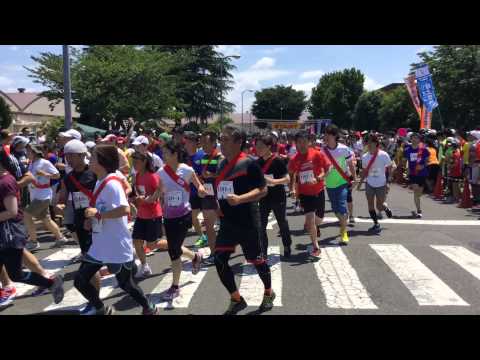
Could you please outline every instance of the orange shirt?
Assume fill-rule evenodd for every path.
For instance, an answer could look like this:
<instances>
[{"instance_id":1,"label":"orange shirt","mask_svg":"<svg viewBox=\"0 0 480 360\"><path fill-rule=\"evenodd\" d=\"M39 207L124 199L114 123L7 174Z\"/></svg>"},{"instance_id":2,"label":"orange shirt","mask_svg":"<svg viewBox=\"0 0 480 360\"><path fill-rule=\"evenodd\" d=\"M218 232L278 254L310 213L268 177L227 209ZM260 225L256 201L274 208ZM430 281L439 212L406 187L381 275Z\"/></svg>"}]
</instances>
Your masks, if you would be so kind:
<instances>
[{"instance_id":1,"label":"orange shirt","mask_svg":"<svg viewBox=\"0 0 480 360\"><path fill-rule=\"evenodd\" d=\"M435 148L433 147L428 147L428 150L430 155L428 159L427 160L427 166L430 165L438 165L439 163L439 161L437 157L437 152Z\"/></svg>"}]
</instances>

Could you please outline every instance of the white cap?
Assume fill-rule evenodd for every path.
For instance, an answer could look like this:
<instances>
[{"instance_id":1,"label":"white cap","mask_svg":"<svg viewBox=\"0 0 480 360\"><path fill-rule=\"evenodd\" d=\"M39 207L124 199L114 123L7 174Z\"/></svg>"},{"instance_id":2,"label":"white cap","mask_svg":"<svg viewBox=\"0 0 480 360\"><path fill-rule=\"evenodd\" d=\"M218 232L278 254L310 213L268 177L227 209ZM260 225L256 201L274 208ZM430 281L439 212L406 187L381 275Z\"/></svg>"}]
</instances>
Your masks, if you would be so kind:
<instances>
[{"instance_id":1,"label":"white cap","mask_svg":"<svg viewBox=\"0 0 480 360\"><path fill-rule=\"evenodd\" d=\"M87 148L87 149L91 149L96 146L95 142L91 141L87 141L85 144Z\"/></svg>"},{"instance_id":2,"label":"white cap","mask_svg":"<svg viewBox=\"0 0 480 360\"><path fill-rule=\"evenodd\" d=\"M480 132L479 130L475 130L468 133L468 134L478 140L480 140Z\"/></svg>"},{"instance_id":3,"label":"white cap","mask_svg":"<svg viewBox=\"0 0 480 360\"><path fill-rule=\"evenodd\" d=\"M87 146L82 142L79 140L74 139L67 142L65 146L64 147L64 153L67 154L83 154L88 152Z\"/></svg>"},{"instance_id":4,"label":"white cap","mask_svg":"<svg viewBox=\"0 0 480 360\"><path fill-rule=\"evenodd\" d=\"M149 141L147 137L143 136L139 136L135 138L135 139L132 143L134 146L143 144L148 145L149 143Z\"/></svg>"},{"instance_id":5,"label":"white cap","mask_svg":"<svg viewBox=\"0 0 480 360\"><path fill-rule=\"evenodd\" d=\"M279 137L277 132L276 131L272 131L271 134L275 136L277 139Z\"/></svg>"},{"instance_id":6,"label":"white cap","mask_svg":"<svg viewBox=\"0 0 480 360\"><path fill-rule=\"evenodd\" d=\"M68 138L76 139L77 140L81 140L81 134L77 130L71 129L64 132L60 132L59 135L60 136Z\"/></svg>"}]
</instances>

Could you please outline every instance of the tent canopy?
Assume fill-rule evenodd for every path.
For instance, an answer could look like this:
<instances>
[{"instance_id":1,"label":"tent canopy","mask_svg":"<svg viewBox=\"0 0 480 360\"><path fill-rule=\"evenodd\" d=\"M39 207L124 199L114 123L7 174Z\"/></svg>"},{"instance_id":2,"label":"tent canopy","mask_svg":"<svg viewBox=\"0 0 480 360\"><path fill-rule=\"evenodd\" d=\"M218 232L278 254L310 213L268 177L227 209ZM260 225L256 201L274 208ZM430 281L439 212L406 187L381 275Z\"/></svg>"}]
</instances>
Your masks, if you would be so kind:
<instances>
[{"instance_id":1,"label":"tent canopy","mask_svg":"<svg viewBox=\"0 0 480 360\"><path fill-rule=\"evenodd\" d=\"M76 127L84 133L86 139L87 138L93 139L95 133L100 133L103 137L106 132L106 130L97 128L83 124L78 123L77 122Z\"/></svg>"}]
</instances>

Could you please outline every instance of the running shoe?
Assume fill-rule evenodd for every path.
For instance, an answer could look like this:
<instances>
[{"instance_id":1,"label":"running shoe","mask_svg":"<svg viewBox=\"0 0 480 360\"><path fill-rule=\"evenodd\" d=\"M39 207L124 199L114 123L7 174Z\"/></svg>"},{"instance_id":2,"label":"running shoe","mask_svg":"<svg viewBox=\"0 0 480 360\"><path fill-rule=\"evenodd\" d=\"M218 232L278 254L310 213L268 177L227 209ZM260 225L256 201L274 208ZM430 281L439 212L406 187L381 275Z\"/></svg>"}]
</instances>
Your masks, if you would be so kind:
<instances>
[{"instance_id":1,"label":"running shoe","mask_svg":"<svg viewBox=\"0 0 480 360\"><path fill-rule=\"evenodd\" d=\"M284 250L284 257L286 258L290 258L291 254L291 247L287 246L289 247L285 247Z\"/></svg>"},{"instance_id":2,"label":"running shoe","mask_svg":"<svg viewBox=\"0 0 480 360\"><path fill-rule=\"evenodd\" d=\"M49 288L45 287L38 287L32 292L31 296L34 297L36 297L41 296L48 293L49 292Z\"/></svg>"},{"instance_id":3,"label":"running shoe","mask_svg":"<svg viewBox=\"0 0 480 360\"><path fill-rule=\"evenodd\" d=\"M4 288L0 289L0 307L2 307L10 305L14 300L16 296L16 288L12 286L8 288Z\"/></svg>"},{"instance_id":4,"label":"running shoe","mask_svg":"<svg viewBox=\"0 0 480 360\"><path fill-rule=\"evenodd\" d=\"M350 216L349 219L349 223L351 224L355 224L356 222L354 217L352 216Z\"/></svg>"},{"instance_id":5,"label":"running shoe","mask_svg":"<svg viewBox=\"0 0 480 360\"><path fill-rule=\"evenodd\" d=\"M40 245L38 241L30 241L26 244L25 248L29 251L34 251L40 249Z\"/></svg>"},{"instance_id":6,"label":"running shoe","mask_svg":"<svg viewBox=\"0 0 480 360\"><path fill-rule=\"evenodd\" d=\"M54 248L60 248L66 245L66 244L68 240L64 237L63 237L60 239L56 240L53 246L51 247Z\"/></svg>"},{"instance_id":7,"label":"running shoe","mask_svg":"<svg viewBox=\"0 0 480 360\"><path fill-rule=\"evenodd\" d=\"M388 207L387 209L386 207L385 212L388 218L392 218L393 217L393 213L392 212Z\"/></svg>"},{"instance_id":8,"label":"running shoe","mask_svg":"<svg viewBox=\"0 0 480 360\"><path fill-rule=\"evenodd\" d=\"M82 315L87 315L85 316L92 315L96 315L96 310L92 304L88 303L85 307L81 308L79 312L81 316Z\"/></svg>"},{"instance_id":9,"label":"running shoe","mask_svg":"<svg viewBox=\"0 0 480 360\"><path fill-rule=\"evenodd\" d=\"M421 219L423 216L421 211L417 212L416 211L412 211L412 215L414 218Z\"/></svg>"},{"instance_id":10,"label":"running shoe","mask_svg":"<svg viewBox=\"0 0 480 360\"><path fill-rule=\"evenodd\" d=\"M70 263L73 264L79 263L79 262L83 261L84 256L82 255L84 254L80 254L72 258Z\"/></svg>"},{"instance_id":11,"label":"running shoe","mask_svg":"<svg viewBox=\"0 0 480 360\"><path fill-rule=\"evenodd\" d=\"M367 230L370 232L379 232L381 231L381 227L380 224L375 224L370 228Z\"/></svg>"},{"instance_id":12,"label":"running shoe","mask_svg":"<svg viewBox=\"0 0 480 360\"><path fill-rule=\"evenodd\" d=\"M200 270L202 261L203 260L202 255L198 252L195 253L195 257L192 261L192 273L193 275L197 274Z\"/></svg>"},{"instance_id":13,"label":"running shoe","mask_svg":"<svg viewBox=\"0 0 480 360\"><path fill-rule=\"evenodd\" d=\"M54 277L53 279L53 283L51 287L50 288L55 305L56 304L60 303L63 299L64 298L63 279L60 275Z\"/></svg>"},{"instance_id":14,"label":"running shoe","mask_svg":"<svg viewBox=\"0 0 480 360\"><path fill-rule=\"evenodd\" d=\"M248 306L244 298L242 297L240 297L240 301L234 301L232 298L230 301L229 307L223 315L232 316L230 315L235 315L239 312L243 310Z\"/></svg>"},{"instance_id":15,"label":"running shoe","mask_svg":"<svg viewBox=\"0 0 480 360\"><path fill-rule=\"evenodd\" d=\"M215 256L212 254L206 258L203 258L203 263L207 265L213 265L215 262Z\"/></svg>"},{"instance_id":16,"label":"running shoe","mask_svg":"<svg viewBox=\"0 0 480 360\"><path fill-rule=\"evenodd\" d=\"M268 295L264 294L263 300L259 308L260 311L268 311L272 309L274 305L273 303L276 297L275 291L274 293L272 289L271 295Z\"/></svg>"},{"instance_id":17,"label":"running shoe","mask_svg":"<svg viewBox=\"0 0 480 360\"><path fill-rule=\"evenodd\" d=\"M320 248L312 248L312 251L311 249L310 254L312 257L319 258L321 254L321 252Z\"/></svg>"},{"instance_id":18,"label":"running shoe","mask_svg":"<svg viewBox=\"0 0 480 360\"><path fill-rule=\"evenodd\" d=\"M202 248L207 246L208 244L208 239L206 235L204 233L202 236L198 238L194 245L198 248Z\"/></svg>"},{"instance_id":19,"label":"running shoe","mask_svg":"<svg viewBox=\"0 0 480 360\"><path fill-rule=\"evenodd\" d=\"M91 310L88 312L81 315L95 315L102 316L109 315L113 315L115 311L114 311L113 307L107 306L105 306L100 309L96 309L92 306Z\"/></svg>"},{"instance_id":20,"label":"running shoe","mask_svg":"<svg viewBox=\"0 0 480 360\"><path fill-rule=\"evenodd\" d=\"M154 315L152 316L160 315L160 309L158 307L154 306L152 307L154 308L144 309L142 311L142 315Z\"/></svg>"},{"instance_id":21,"label":"running shoe","mask_svg":"<svg viewBox=\"0 0 480 360\"><path fill-rule=\"evenodd\" d=\"M378 212L377 217L377 219L381 219L379 220L383 219L383 215L382 212Z\"/></svg>"},{"instance_id":22,"label":"running shoe","mask_svg":"<svg viewBox=\"0 0 480 360\"><path fill-rule=\"evenodd\" d=\"M301 207L298 205L296 205L295 210L296 213L301 213Z\"/></svg>"},{"instance_id":23,"label":"running shoe","mask_svg":"<svg viewBox=\"0 0 480 360\"><path fill-rule=\"evenodd\" d=\"M345 232L341 233L341 238L342 236L340 243L343 244L348 244L349 242L349 238L348 233L347 231L343 231Z\"/></svg>"},{"instance_id":24,"label":"running shoe","mask_svg":"<svg viewBox=\"0 0 480 360\"><path fill-rule=\"evenodd\" d=\"M179 296L180 296L180 291L178 287L174 287L172 286L162 295L162 299L165 301L170 302L172 301Z\"/></svg>"},{"instance_id":25,"label":"running shoe","mask_svg":"<svg viewBox=\"0 0 480 360\"><path fill-rule=\"evenodd\" d=\"M144 250L145 254L147 257L155 255L154 254L154 252L149 248L150 247L144 246Z\"/></svg>"},{"instance_id":26,"label":"running shoe","mask_svg":"<svg viewBox=\"0 0 480 360\"><path fill-rule=\"evenodd\" d=\"M152 271L148 264L147 263L142 265L138 268L138 270L136 274L135 273L135 278L143 278L152 275Z\"/></svg>"}]
</instances>

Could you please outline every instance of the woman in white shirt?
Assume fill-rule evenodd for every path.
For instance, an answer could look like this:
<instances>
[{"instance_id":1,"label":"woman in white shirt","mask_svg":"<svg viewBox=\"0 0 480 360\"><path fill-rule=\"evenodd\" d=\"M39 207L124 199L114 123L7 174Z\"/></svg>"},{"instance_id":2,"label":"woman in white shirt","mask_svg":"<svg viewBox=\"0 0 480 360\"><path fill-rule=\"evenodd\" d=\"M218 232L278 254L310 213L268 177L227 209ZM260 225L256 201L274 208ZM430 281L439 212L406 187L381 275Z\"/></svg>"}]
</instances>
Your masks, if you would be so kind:
<instances>
[{"instance_id":1,"label":"woman in white shirt","mask_svg":"<svg viewBox=\"0 0 480 360\"><path fill-rule=\"evenodd\" d=\"M190 182L198 189L199 196L203 198L207 193L204 187L199 180L193 168L179 161L183 153L182 146L171 140L163 146L163 155L165 162L165 166L158 171L163 186L161 192L159 190L148 199L152 201L160 197L162 203L164 222L168 246L168 251L172 264L173 278L172 285L163 296L163 300L170 302L175 298L179 296L179 284L182 268L181 255L192 260L192 273L195 274L199 272L202 259L202 255L191 251L182 245L189 229L192 225L191 205L189 201L190 197Z\"/></svg>"},{"instance_id":2,"label":"woman in white shirt","mask_svg":"<svg viewBox=\"0 0 480 360\"><path fill-rule=\"evenodd\" d=\"M84 258L73 283L78 290L88 301L87 307L81 313L85 315L109 315L113 314L113 308L105 306L100 298L97 289L90 283L91 279L104 265L108 267L110 273L115 274L119 287L133 297L136 302L142 306L144 315L158 315L158 310L145 296L142 290L133 280L134 268L133 247L132 238L129 231L127 218L130 210L122 181L116 173L119 165L119 156L116 147L111 145L98 145L93 152L91 161L90 168L97 176L97 182L91 198L90 207L85 210L85 229L92 229L92 244L87 254Z\"/></svg>"}]
</instances>

